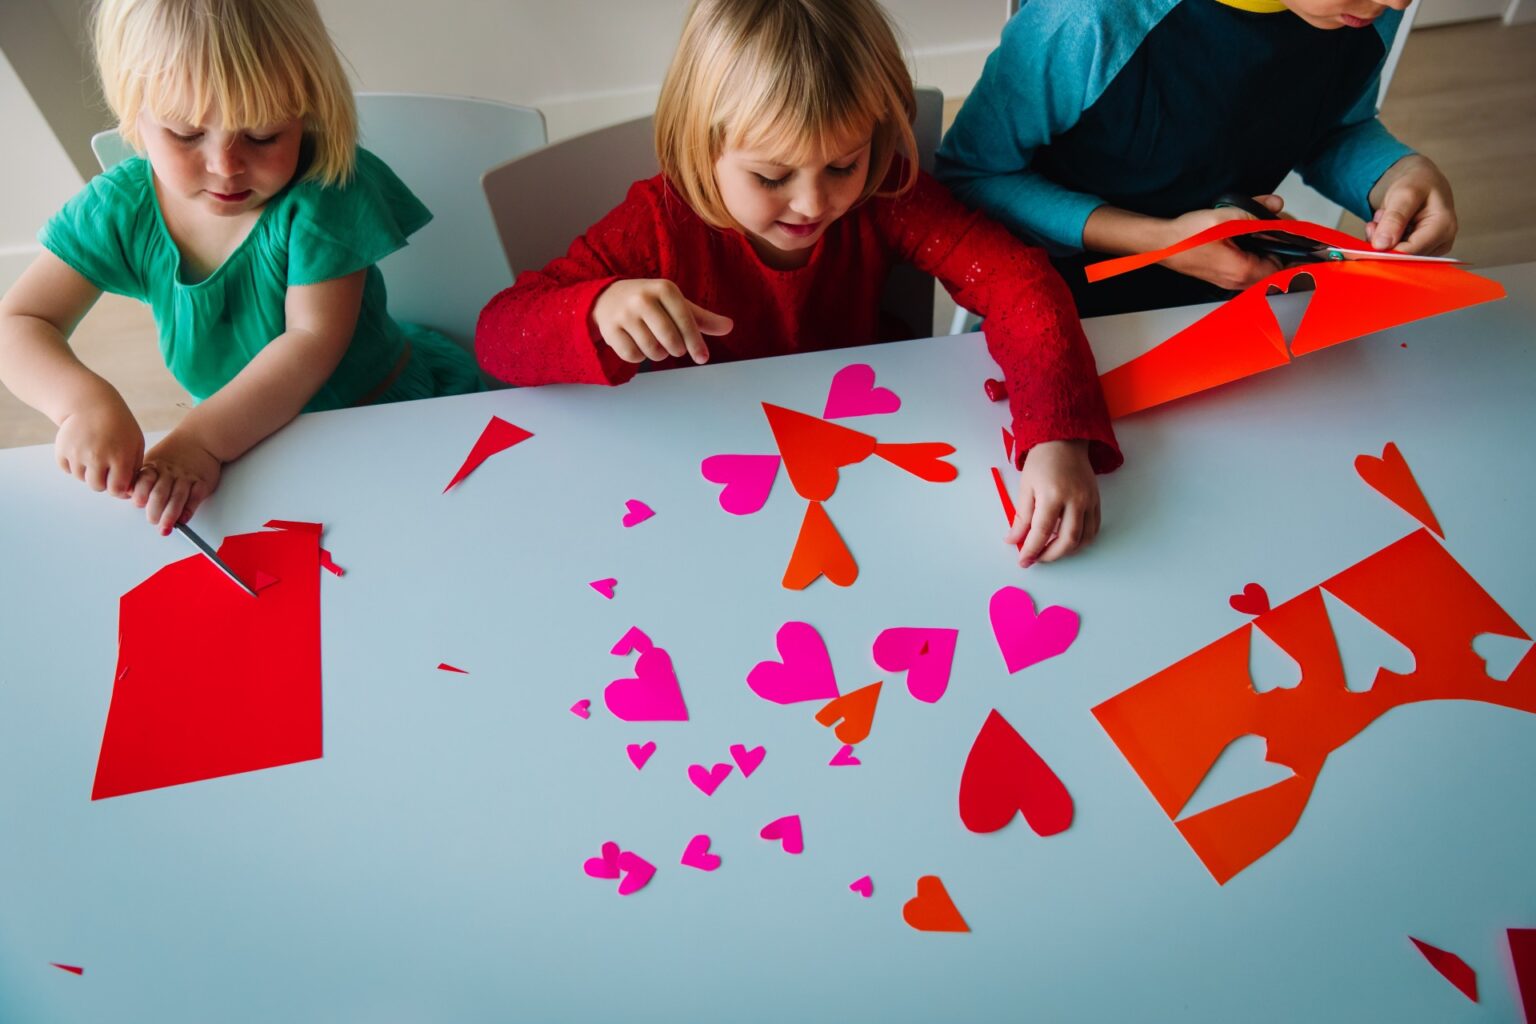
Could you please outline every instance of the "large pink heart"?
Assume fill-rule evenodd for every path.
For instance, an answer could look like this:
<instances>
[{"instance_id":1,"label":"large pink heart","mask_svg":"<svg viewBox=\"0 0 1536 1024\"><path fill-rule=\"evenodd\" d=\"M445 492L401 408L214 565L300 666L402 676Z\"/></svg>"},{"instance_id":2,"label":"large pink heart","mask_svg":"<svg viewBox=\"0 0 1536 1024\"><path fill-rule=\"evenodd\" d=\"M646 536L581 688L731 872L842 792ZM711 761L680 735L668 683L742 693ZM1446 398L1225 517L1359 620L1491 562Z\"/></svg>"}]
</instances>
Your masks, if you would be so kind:
<instances>
[{"instance_id":1,"label":"large pink heart","mask_svg":"<svg viewBox=\"0 0 1536 1024\"><path fill-rule=\"evenodd\" d=\"M610 712L623 721L687 721L688 714L677 678L667 651L659 646L642 651L635 665L636 676L614 680L604 690L604 700Z\"/></svg>"},{"instance_id":2,"label":"large pink heart","mask_svg":"<svg viewBox=\"0 0 1536 1024\"><path fill-rule=\"evenodd\" d=\"M777 631L776 644L782 661L766 660L757 664L748 674L747 683L754 693L767 700L782 704L837 698L839 694L831 661L824 643L815 628L804 622L789 621Z\"/></svg>"},{"instance_id":3,"label":"large pink heart","mask_svg":"<svg viewBox=\"0 0 1536 1024\"><path fill-rule=\"evenodd\" d=\"M889 672L908 671L907 686L913 698L929 703L935 702L945 693L949 681L958 632L954 629L899 627L883 630L874 641L872 655L877 665Z\"/></svg>"},{"instance_id":4,"label":"large pink heart","mask_svg":"<svg viewBox=\"0 0 1536 1024\"><path fill-rule=\"evenodd\" d=\"M774 485L781 460L779 455L739 455L725 454L712 456L703 460L700 468L705 480L724 485L719 497L719 504L726 511L737 516L755 513L764 506Z\"/></svg>"},{"instance_id":5,"label":"large pink heart","mask_svg":"<svg viewBox=\"0 0 1536 1024\"><path fill-rule=\"evenodd\" d=\"M992 597L989 604L989 615L996 640L1010 674L1066 651L1076 639L1080 625L1079 614L1062 606L1051 606L1036 614L1033 599L1026 591L1012 586L999 589Z\"/></svg>"},{"instance_id":6,"label":"large pink heart","mask_svg":"<svg viewBox=\"0 0 1536 1024\"><path fill-rule=\"evenodd\" d=\"M824 420L866 415L894 413L900 409L901 403L899 396L885 388L875 386L876 373L869 364L852 364L841 369L833 377L823 415Z\"/></svg>"}]
</instances>

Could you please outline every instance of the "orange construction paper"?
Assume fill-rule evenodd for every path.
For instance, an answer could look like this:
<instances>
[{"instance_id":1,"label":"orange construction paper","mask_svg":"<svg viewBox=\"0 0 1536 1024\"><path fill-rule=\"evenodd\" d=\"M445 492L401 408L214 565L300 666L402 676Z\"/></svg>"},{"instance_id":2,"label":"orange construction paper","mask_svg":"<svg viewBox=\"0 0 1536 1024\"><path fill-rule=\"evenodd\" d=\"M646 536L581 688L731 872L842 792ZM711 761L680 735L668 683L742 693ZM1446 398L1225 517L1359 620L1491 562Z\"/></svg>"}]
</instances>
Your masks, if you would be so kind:
<instances>
[{"instance_id":1,"label":"orange construction paper","mask_svg":"<svg viewBox=\"0 0 1536 1024\"><path fill-rule=\"evenodd\" d=\"M953 464L944 461L944 456L955 454L955 448L950 444L938 442L922 442L898 444L878 443L873 451L876 456L924 480L931 482L948 482L957 478L958 470Z\"/></svg>"},{"instance_id":2,"label":"orange construction paper","mask_svg":"<svg viewBox=\"0 0 1536 1024\"><path fill-rule=\"evenodd\" d=\"M876 451L875 437L806 414L767 403L762 403L791 484L801 496L812 502L824 502L831 497L838 483L838 471L841 467L861 462Z\"/></svg>"},{"instance_id":3,"label":"orange construction paper","mask_svg":"<svg viewBox=\"0 0 1536 1024\"><path fill-rule=\"evenodd\" d=\"M1380 457L1362 454L1355 459L1354 465L1357 472L1366 483L1434 533L1443 538L1444 533L1399 448L1392 442L1388 442Z\"/></svg>"},{"instance_id":4,"label":"orange construction paper","mask_svg":"<svg viewBox=\"0 0 1536 1024\"><path fill-rule=\"evenodd\" d=\"M1085 277L1088 282L1094 283L1142 268L1203 245L1243 235L1272 231L1280 231L1305 237L1324 244L1345 249L1369 249L1369 242L1330 228L1305 221L1284 219L1280 220L1237 219L1220 223L1161 249L1101 261L1085 268Z\"/></svg>"},{"instance_id":5,"label":"orange construction paper","mask_svg":"<svg viewBox=\"0 0 1536 1024\"><path fill-rule=\"evenodd\" d=\"M831 700L815 714L816 721L830 728L837 722L834 732L838 740L850 746L856 746L867 738L872 728L873 720L883 683L877 681Z\"/></svg>"},{"instance_id":6,"label":"orange construction paper","mask_svg":"<svg viewBox=\"0 0 1536 1024\"><path fill-rule=\"evenodd\" d=\"M941 880L938 876L926 875L917 880L916 895L904 904L902 910L903 918L908 925L916 930L935 932L970 932L968 925L956 907Z\"/></svg>"},{"instance_id":7,"label":"orange construction paper","mask_svg":"<svg viewBox=\"0 0 1536 1024\"><path fill-rule=\"evenodd\" d=\"M1284 840L1295 827L1328 756L1393 707L1428 700L1477 700L1536 714L1536 647L1532 648L1504 683L1490 679L1471 641L1483 632L1529 640L1524 632L1427 530L1416 531L1097 706L1093 712L1171 820L1175 820L1223 749L1239 736L1256 735L1267 741L1267 760L1291 768L1293 777L1175 822L1177 827L1219 884L1227 881ZM1401 674L1382 668L1368 691L1349 691L1322 595L1324 589L1409 649L1415 660L1412 672ZM1249 650L1253 629L1260 629L1299 664L1303 677L1297 687L1256 693L1249 676Z\"/></svg>"},{"instance_id":8,"label":"orange construction paper","mask_svg":"<svg viewBox=\"0 0 1536 1024\"><path fill-rule=\"evenodd\" d=\"M786 589L803 590L822 575L839 587L849 587L858 578L858 567L851 553L820 502L813 501L809 504L781 585Z\"/></svg>"}]
</instances>

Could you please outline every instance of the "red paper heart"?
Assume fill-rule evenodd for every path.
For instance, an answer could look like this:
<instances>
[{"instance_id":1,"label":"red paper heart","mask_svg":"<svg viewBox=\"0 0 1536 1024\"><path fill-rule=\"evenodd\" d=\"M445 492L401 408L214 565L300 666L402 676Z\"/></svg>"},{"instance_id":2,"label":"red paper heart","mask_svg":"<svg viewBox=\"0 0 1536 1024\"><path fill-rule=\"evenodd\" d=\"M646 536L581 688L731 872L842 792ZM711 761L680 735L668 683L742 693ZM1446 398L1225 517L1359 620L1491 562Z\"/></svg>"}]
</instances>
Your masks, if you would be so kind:
<instances>
[{"instance_id":1,"label":"red paper heart","mask_svg":"<svg viewBox=\"0 0 1536 1024\"><path fill-rule=\"evenodd\" d=\"M1046 763L997 711L992 710L972 746L963 770L959 792L959 807L961 819L969 830L980 833L994 832L1008 825L1020 811L1032 829L1042 837L1065 831L1073 820L1074 804L1064 785Z\"/></svg>"},{"instance_id":2,"label":"red paper heart","mask_svg":"<svg viewBox=\"0 0 1536 1024\"><path fill-rule=\"evenodd\" d=\"M877 444L874 450L876 456L895 465L924 480L931 482L948 482L957 478L958 471L954 465L944 461L944 456L955 454L955 448L947 443L935 442L921 442L904 444Z\"/></svg>"},{"instance_id":3,"label":"red paper heart","mask_svg":"<svg viewBox=\"0 0 1536 1024\"><path fill-rule=\"evenodd\" d=\"M792 487L803 497L814 502L827 501L836 489L839 468L863 461L875 452L876 438L797 411L762 403Z\"/></svg>"},{"instance_id":4,"label":"red paper heart","mask_svg":"<svg viewBox=\"0 0 1536 1024\"><path fill-rule=\"evenodd\" d=\"M1268 612L1271 607L1270 600L1266 590L1259 583L1251 582L1246 584L1241 593L1230 595L1229 603L1232 608L1240 613L1257 616Z\"/></svg>"},{"instance_id":5,"label":"red paper heart","mask_svg":"<svg viewBox=\"0 0 1536 1024\"><path fill-rule=\"evenodd\" d=\"M1381 457L1362 454L1357 457L1354 464L1357 472L1365 482L1438 536L1444 537L1443 531L1414 477L1405 459L1395 443L1387 442Z\"/></svg>"},{"instance_id":6,"label":"red paper heart","mask_svg":"<svg viewBox=\"0 0 1536 1024\"><path fill-rule=\"evenodd\" d=\"M903 918L908 925L916 930L935 932L970 932L969 927L953 902L939 876L927 875L917 879L916 895L905 903L902 910Z\"/></svg>"}]
</instances>

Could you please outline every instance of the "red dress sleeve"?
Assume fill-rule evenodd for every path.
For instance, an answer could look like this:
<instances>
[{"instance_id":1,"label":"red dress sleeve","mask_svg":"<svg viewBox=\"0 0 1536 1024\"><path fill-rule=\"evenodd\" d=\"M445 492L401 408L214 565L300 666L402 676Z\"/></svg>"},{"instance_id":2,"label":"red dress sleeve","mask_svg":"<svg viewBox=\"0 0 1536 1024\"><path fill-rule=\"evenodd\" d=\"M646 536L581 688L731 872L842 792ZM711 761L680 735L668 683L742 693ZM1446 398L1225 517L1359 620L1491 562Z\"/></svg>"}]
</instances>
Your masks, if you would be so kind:
<instances>
[{"instance_id":1,"label":"red dress sleeve","mask_svg":"<svg viewBox=\"0 0 1536 1024\"><path fill-rule=\"evenodd\" d=\"M1093 357L1067 287L1042 250L1019 241L1007 229L977 211L968 210L931 177L920 173L913 189L897 197L877 200L877 225L886 244L903 258L940 281L958 304L982 316L989 352L1002 369L1007 385L1020 466L1029 447L1051 440L1085 439L1090 442L1090 460L1097 473L1110 472L1123 462L1111 425Z\"/></svg>"}]
</instances>

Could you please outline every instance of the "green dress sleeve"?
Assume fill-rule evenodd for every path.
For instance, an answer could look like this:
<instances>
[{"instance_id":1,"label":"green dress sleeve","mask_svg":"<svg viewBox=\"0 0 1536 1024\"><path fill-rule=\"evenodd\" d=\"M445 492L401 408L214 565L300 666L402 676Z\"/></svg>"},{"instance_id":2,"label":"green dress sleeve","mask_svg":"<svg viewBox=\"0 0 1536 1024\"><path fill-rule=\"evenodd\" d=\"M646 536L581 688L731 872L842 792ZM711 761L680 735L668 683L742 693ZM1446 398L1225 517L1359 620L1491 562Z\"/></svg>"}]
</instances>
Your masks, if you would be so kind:
<instances>
[{"instance_id":1,"label":"green dress sleeve","mask_svg":"<svg viewBox=\"0 0 1536 1024\"><path fill-rule=\"evenodd\" d=\"M142 300L146 298L146 261L155 235L155 214L147 160L136 156L95 177L45 224L38 234L39 243L101 290Z\"/></svg>"},{"instance_id":2,"label":"green dress sleeve","mask_svg":"<svg viewBox=\"0 0 1536 1024\"><path fill-rule=\"evenodd\" d=\"M432 215L401 180L378 158L359 146L355 175L346 185L329 187L306 181L294 187L289 200L288 267L287 283L291 286L309 285L342 277L371 266L407 244L407 237L428 223Z\"/></svg>"}]
</instances>

